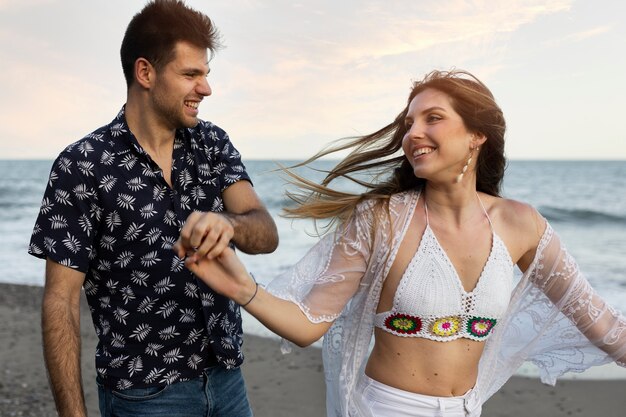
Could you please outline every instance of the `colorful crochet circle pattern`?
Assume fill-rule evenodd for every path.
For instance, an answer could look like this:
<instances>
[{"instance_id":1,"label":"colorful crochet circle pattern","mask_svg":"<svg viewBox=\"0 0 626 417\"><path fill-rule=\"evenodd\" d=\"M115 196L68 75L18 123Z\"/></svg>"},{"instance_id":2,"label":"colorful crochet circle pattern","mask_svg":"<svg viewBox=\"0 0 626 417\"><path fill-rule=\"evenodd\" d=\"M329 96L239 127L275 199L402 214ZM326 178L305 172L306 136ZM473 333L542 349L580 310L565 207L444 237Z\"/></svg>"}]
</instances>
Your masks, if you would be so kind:
<instances>
[{"instance_id":1,"label":"colorful crochet circle pattern","mask_svg":"<svg viewBox=\"0 0 626 417\"><path fill-rule=\"evenodd\" d=\"M496 324L496 319L491 319L478 317L474 317L468 320L467 329L468 333L474 336L479 337L485 337L489 334L491 330Z\"/></svg>"},{"instance_id":2,"label":"colorful crochet circle pattern","mask_svg":"<svg viewBox=\"0 0 626 417\"><path fill-rule=\"evenodd\" d=\"M385 321L385 326L389 329L396 332L404 334L412 334L416 333L420 331L422 326L422 322L420 318L415 316L405 314L397 313L388 317Z\"/></svg>"},{"instance_id":3,"label":"colorful crochet circle pattern","mask_svg":"<svg viewBox=\"0 0 626 417\"><path fill-rule=\"evenodd\" d=\"M457 317L445 317L435 321L432 326L432 333L438 336L445 337L451 336L456 334L459 330L460 326L460 319Z\"/></svg>"}]
</instances>

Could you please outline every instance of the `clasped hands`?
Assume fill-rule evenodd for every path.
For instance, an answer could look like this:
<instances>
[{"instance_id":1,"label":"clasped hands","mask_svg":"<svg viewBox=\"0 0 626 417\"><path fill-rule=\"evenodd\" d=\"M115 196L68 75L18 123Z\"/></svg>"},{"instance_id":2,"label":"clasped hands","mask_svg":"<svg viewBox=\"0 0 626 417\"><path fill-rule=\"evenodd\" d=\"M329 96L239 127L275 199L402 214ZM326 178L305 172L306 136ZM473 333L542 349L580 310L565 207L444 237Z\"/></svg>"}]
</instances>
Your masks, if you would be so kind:
<instances>
[{"instance_id":1,"label":"clasped hands","mask_svg":"<svg viewBox=\"0 0 626 417\"><path fill-rule=\"evenodd\" d=\"M215 291L231 299L239 304L245 304L256 290L256 285L244 266L229 245L234 235L234 226L232 222L226 215L212 212L193 212L188 217L173 248L178 257L185 260L186 267Z\"/></svg>"}]
</instances>

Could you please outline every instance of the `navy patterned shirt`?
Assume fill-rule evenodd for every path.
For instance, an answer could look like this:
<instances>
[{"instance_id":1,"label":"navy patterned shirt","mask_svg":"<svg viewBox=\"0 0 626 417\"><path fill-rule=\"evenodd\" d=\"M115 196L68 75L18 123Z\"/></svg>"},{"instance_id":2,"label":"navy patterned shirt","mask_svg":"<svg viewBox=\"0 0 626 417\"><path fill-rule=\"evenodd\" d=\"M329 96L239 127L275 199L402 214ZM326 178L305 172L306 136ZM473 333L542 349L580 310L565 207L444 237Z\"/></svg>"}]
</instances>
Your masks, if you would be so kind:
<instances>
[{"instance_id":1,"label":"navy patterned shirt","mask_svg":"<svg viewBox=\"0 0 626 417\"><path fill-rule=\"evenodd\" d=\"M222 192L237 181L250 180L238 153L223 130L208 122L200 121L196 127L177 130L173 149L172 188L167 184L159 167L143 149L127 127L123 108L113 121L66 148L54 163L30 243L29 254L48 259L85 273L84 289L99 342L96 352L96 370L106 386L121 389L164 385L199 376L204 368L215 359L226 368L237 367L243 362L240 306L215 293L184 267L184 262L171 250L184 222L192 211L224 211Z\"/></svg>"}]
</instances>

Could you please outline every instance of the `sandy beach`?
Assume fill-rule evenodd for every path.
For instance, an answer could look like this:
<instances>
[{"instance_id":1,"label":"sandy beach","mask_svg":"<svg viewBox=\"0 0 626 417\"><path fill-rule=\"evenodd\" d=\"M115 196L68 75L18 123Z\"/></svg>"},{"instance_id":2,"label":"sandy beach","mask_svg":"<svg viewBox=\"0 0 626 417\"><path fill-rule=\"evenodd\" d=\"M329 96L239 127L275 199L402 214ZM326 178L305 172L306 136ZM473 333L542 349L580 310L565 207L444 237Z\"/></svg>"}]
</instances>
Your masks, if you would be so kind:
<instances>
[{"instance_id":1,"label":"sandy beach","mask_svg":"<svg viewBox=\"0 0 626 417\"><path fill-rule=\"evenodd\" d=\"M26 416L39 417L56 416L43 362L40 331L40 304L43 288L0 283L0 416ZM283 417L292 416L309 417L325 415L323 372L320 350L316 348L296 349L289 355L281 355L278 340L247 335L245 342L246 361L243 368L250 398L256 417ZM566 417L573 416L596 417L626 417L626 380L560 380L555 387L545 386L535 379L516 377L508 382L499 393L487 402L483 410L483 417ZM83 340L83 375L85 394L90 416L99 416L93 360L96 338L86 304L82 304L81 324Z\"/></svg>"}]
</instances>

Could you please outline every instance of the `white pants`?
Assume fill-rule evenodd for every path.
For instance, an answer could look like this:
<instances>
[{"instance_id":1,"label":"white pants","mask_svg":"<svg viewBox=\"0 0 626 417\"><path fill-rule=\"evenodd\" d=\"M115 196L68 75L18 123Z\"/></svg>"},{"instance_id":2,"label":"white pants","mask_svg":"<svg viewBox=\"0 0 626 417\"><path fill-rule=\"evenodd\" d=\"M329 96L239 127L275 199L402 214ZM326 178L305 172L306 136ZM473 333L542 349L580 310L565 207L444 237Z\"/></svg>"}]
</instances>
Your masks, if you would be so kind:
<instances>
[{"instance_id":1,"label":"white pants","mask_svg":"<svg viewBox=\"0 0 626 417\"><path fill-rule=\"evenodd\" d=\"M475 390L471 390L462 396L454 397L435 397L404 391L373 380L363 373L357 383L355 398L355 404L358 410L358 415L365 417L479 417L481 413L481 403L478 394Z\"/></svg>"}]
</instances>

